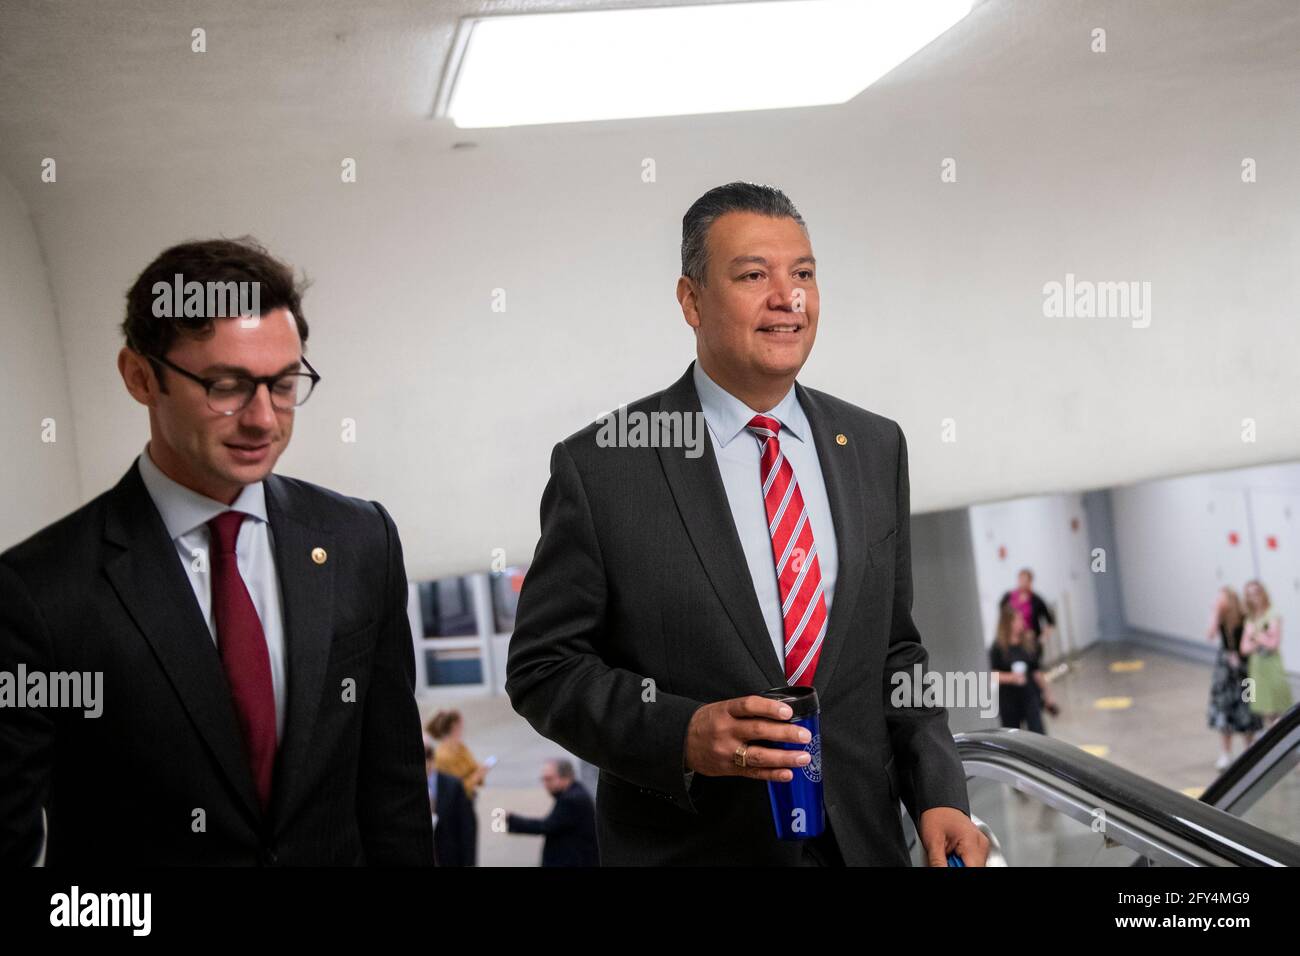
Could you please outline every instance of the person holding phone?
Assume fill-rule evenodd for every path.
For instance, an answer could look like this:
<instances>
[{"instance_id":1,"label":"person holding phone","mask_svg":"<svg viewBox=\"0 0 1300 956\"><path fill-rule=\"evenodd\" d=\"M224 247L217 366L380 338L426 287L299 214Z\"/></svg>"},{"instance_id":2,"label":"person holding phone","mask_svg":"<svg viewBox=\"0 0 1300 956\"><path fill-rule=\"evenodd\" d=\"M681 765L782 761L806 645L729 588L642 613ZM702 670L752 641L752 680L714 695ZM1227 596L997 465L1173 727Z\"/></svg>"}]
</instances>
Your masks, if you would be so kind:
<instances>
[{"instance_id":1,"label":"person holding phone","mask_svg":"<svg viewBox=\"0 0 1300 956\"><path fill-rule=\"evenodd\" d=\"M495 757L480 764L463 740L464 721L460 712L456 710L438 711L425 728L436 742L436 769L460 779L470 800L475 800L478 789L484 784L487 773L495 762Z\"/></svg>"}]
</instances>

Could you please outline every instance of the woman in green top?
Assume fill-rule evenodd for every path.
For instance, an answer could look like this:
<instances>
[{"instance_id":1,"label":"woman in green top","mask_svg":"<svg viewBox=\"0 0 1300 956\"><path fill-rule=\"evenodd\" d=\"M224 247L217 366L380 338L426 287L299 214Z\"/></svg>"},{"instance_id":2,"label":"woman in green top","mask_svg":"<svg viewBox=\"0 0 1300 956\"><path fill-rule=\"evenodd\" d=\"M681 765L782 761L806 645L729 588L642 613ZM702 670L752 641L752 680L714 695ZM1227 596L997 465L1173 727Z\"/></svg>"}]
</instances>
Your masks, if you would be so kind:
<instances>
[{"instance_id":1,"label":"woman in green top","mask_svg":"<svg viewBox=\"0 0 1300 956\"><path fill-rule=\"evenodd\" d=\"M1292 706L1293 700L1280 652L1282 633L1282 619L1272 606L1267 591L1259 581L1253 580L1244 585L1243 594L1247 615L1240 645L1241 654L1248 655L1247 674L1254 684L1255 695L1250 709L1271 725L1281 714Z\"/></svg>"}]
</instances>

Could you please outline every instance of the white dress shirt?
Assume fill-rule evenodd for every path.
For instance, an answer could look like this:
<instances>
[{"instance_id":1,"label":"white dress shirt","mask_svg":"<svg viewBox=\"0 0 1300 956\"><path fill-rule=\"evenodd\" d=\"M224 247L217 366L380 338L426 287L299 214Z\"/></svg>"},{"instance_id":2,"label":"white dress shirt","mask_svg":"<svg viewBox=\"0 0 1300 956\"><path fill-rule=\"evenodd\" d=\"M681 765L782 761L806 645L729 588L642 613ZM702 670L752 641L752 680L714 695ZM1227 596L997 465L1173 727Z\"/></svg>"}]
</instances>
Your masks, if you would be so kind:
<instances>
[{"instance_id":1,"label":"white dress shirt","mask_svg":"<svg viewBox=\"0 0 1300 956\"><path fill-rule=\"evenodd\" d=\"M816 447L809 424L792 385L785 397L772 409L758 413L712 380L702 369L698 361L694 364L694 380L716 455L728 501L750 572L756 593L782 673L785 665L785 638L780 595L761 481L761 447L758 438L745 427L756 414L770 415L782 423L778 439L784 457L789 460L805 504L814 536L828 616L837 578L837 545L831 512Z\"/></svg>"},{"instance_id":2,"label":"white dress shirt","mask_svg":"<svg viewBox=\"0 0 1300 956\"><path fill-rule=\"evenodd\" d=\"M277 740L283 741L286 697L286 662L281 593L275 564L272 534L267 515L264 484L260 482L245 486L231 506L211 499L176 482L164 474L152 460L147 446L137 460L141 477L175 545L181 565L189 580L200 611L216 644L217 634L211 596L210 531L206 522L230 509L252 516L243 521L236 543L237 565L262 626L268 647L276 712Z\"/></svg>"}]
</instances>

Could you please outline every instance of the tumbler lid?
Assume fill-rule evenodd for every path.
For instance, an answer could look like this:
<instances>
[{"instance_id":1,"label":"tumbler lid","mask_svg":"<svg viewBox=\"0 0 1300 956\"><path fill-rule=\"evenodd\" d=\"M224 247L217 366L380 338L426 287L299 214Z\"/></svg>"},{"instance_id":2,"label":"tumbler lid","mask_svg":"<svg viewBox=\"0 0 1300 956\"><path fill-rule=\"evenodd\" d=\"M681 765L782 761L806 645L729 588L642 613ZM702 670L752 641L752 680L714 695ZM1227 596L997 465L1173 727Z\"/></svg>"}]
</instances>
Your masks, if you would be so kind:
<instances>
[{"instance_id":1,"label":"tumbler lid","mask_svg":"<svg viewBox=\"0 0 1300 956\"><path fill-rule=\"evenodd\" d=\"M819 705L817 694L814 687L802 685L774 687L760 693L759 696L780 701L788 705L793 712L791 720L798 720L818 713Z\"/></svg>"}]
</instances>

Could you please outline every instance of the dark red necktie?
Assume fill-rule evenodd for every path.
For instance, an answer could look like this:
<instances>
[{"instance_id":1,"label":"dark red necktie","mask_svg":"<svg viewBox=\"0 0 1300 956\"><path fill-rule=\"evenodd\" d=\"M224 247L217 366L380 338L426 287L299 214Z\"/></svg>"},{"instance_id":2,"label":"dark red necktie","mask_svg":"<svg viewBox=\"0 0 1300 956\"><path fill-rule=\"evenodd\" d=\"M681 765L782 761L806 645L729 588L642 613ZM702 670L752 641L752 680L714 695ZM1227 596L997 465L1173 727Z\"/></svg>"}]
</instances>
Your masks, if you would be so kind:
<instances>
[{"instance_id":1,"label":"dark red necktie","mask_svg":"<svg viewBox=\"0 0 1300 956\"><path fill-rule=\"evenodd\" d=\"M782 452L779 442L780 421L770 416L756 414L746 426L761 444L760 475L780 594L785 641L785 672L788 685L812 685L826 630L828 618L818 557L810 519L791 464Z\"/></svg>"},{"instance_id":2,"label":"dark red necktie","mask_svg":"<svg viewBox=\"0 0 1300 956\"><path fill-rule=\"evenodd\" d=\"M264 810L269 808L277 739L275 702L268 647L263 629L237 563L236 544L240 528L247 514L229 510L208 522L211 533L212 604L216 626L219 652L230 687L258 797Z\"/></svg>"}]
</instances>

